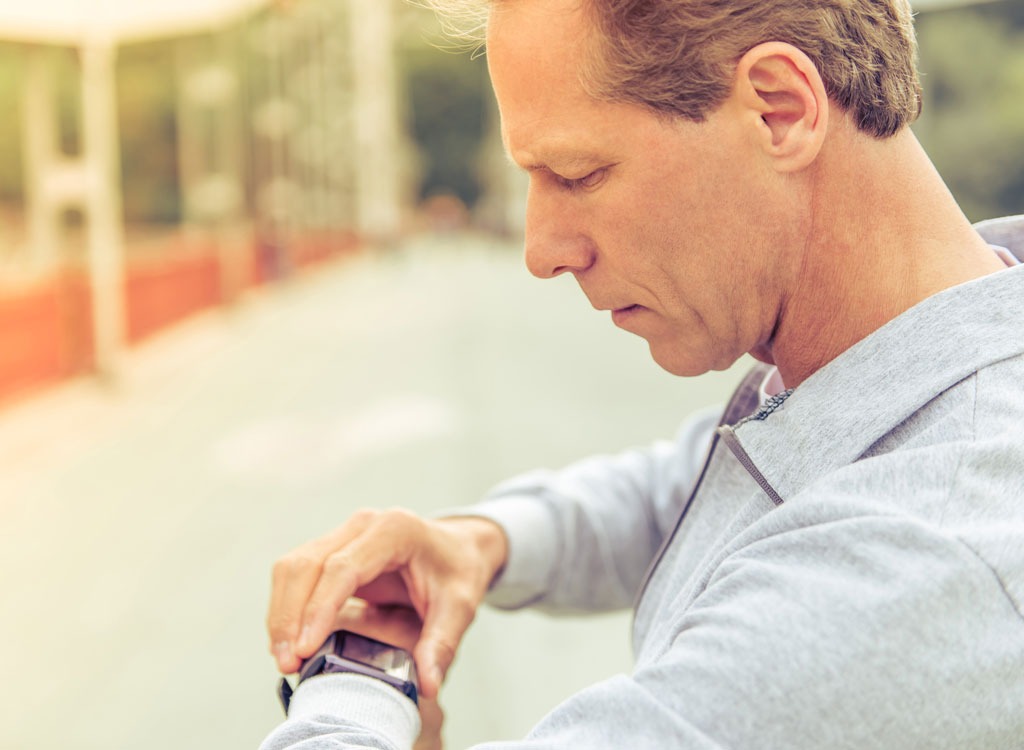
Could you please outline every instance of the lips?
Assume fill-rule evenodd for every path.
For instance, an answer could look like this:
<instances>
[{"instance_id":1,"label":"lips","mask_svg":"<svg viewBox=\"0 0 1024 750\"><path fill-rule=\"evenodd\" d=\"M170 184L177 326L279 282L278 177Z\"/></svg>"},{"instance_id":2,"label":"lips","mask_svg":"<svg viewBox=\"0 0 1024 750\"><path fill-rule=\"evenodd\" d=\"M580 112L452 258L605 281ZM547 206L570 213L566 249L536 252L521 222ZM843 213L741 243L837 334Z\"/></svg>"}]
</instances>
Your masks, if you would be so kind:
<instances>
[{"instance_id":1,"label":"lips","mask_svg":"<svg viewBox=\"0 0 1024 750\"><path fill-rule=\"evenodd\" d=\"M630 306L614 309L613 309L611 314L612 320L615 325L620 325L644 310L645 308L639 305L632 305Z\"/></svg>"}]
</instances>

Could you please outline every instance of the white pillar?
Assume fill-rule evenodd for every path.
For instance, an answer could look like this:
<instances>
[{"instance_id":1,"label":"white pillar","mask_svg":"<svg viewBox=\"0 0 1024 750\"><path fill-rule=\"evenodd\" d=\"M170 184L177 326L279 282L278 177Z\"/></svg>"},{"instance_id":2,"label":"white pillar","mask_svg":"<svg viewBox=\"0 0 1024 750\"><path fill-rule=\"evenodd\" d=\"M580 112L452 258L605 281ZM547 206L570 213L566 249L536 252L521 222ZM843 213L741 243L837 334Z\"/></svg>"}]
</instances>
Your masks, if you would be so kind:
<instances>
[{"instance_id":1,"label":"white pillar","mask_svg":"<svg viewBox=\"0 0 1024 750\"><path fill-rule=\"evenodd\" d=\"M399 117L394 47L393 4L390 0L349 0L350 16L350 48L352 56L356 183L356 226L365 236L387 238L398 234L401 218L401 167L402 143L398 127Z\"/></svg>"},{"instance_id":2,"label":"white pillar","mask_svg":"<svg viewBox=\"0 0 1024 750\"><path fill-rule=\"evenodd\" d=\"M95 366L98 374L111 379L117 375L126 332L124 287L125 271L122 225L122 210L115 72L116 50L113 44L102 40L90 40L81 47L82 123L82 163L89 177L89 186L85 198L88 221L88 262L92 294L92 301Z\"/></svg>"}]
</instances>

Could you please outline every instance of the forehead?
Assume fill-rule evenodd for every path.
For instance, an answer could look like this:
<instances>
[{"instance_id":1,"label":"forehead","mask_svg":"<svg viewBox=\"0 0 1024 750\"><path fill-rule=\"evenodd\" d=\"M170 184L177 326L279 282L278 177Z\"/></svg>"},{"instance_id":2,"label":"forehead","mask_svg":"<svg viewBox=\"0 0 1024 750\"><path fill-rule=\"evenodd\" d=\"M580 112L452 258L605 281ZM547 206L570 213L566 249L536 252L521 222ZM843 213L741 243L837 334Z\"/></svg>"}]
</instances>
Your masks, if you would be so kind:
<instances>
[{"instance_id":1,"label":"forehead","mask_svg":"<svg viewBox=\"0 0 1024 750\"><path fill-rule=\"evenodd\" d=\"M586 92L580 80L589 28L579 0L510 0L493 6L488 28L487 45L488 63L501 114L505 144L513 158L538 147L583 150L593 145L595 126L607 117L608 104L595 99Z\"/></svg>"},{"instance_id":2,"label":"forehead","mask_svg":"<svg viewBox=\"0 0 1024 750\"><path fill-rule=\"evenodd\" d=\"M550 168L562 174L594 168L622 160L641 151L664 148L678 135L679 123L667 121L641 105L596 99L588 93L581 80L591 41L592 27L581 0L505 0L495 5L488 28L488 64L501 115L502 135L506 149L513 160L526 169Z\"/></svg>"}]
</instances>

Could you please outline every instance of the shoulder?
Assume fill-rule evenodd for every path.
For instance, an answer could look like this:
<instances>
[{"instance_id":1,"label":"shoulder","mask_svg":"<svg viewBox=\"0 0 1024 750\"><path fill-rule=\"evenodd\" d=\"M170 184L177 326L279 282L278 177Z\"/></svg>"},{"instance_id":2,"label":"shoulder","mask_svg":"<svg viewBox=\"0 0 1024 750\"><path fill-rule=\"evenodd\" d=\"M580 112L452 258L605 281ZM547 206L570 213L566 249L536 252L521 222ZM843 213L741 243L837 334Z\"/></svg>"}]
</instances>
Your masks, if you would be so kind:
<instances>
[{"instance_id":1,"label":"shoulder","mask_svg":"<svg viewBox=\"0 0 1024 750\"><path fill-rule=\"evenodd\" d=\"M1024 620L989 565L956 535L861 493L809 491L773 510L738 536L717 562L703 591L676 619L674 644L661 663L676 663L687 672L707 670L717 698L703 706L713 723L728 721L731 705L757 706L758 734L770 746L781 746L785 736L815 738L810 745L794 741L793 747L847 746L853 739L862 746L917 747L1001 747L1024 726L1024 678L1013 665L1024 659ZM982 741L990 731L997 742Z\"/></svg>"},{"instance_id":2,"label":"shoulder","mask_svg":"<svg viewBox=\"0 0 1024 750\"><path fill-rule=\"evenodd\" d=\"M874 567L889 561L895 566L893 584L903 581L914 587L918 586L909 573L959 565L962 573L975 567L995 585L991 593L1007 598L1017 612L1024 615L1024 354L990 365L944 391L881 439L859 459L810 483L750 531L768 537L785 534L795 543L820 545L817 538L841 549L868 553Z\"/></svg>"}]
</instances>

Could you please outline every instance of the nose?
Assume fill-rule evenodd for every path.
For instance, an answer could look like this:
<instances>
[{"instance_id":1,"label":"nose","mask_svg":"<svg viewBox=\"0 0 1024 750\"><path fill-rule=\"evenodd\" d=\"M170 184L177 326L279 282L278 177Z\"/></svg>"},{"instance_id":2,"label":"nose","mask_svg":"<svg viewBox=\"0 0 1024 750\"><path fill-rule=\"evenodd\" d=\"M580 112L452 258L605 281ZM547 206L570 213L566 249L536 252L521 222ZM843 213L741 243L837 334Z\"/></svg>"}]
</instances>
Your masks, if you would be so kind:
<instances>
[{"instance_id":1,"label":"nose","mask_svg":"<svg viewBox=\"0 0 1024 750\"><path fill-rule=\"evenodd\" d=\"M525 239L525 263L531 274L539 278L551 278L566 272L579 273L589 268L595 260L595 251L592 239L588 236L582 218L572 205L571 199L567 200L545 187L536 185L536 180L531 179L527 200Z\"/></svg>"}]
</instances>

